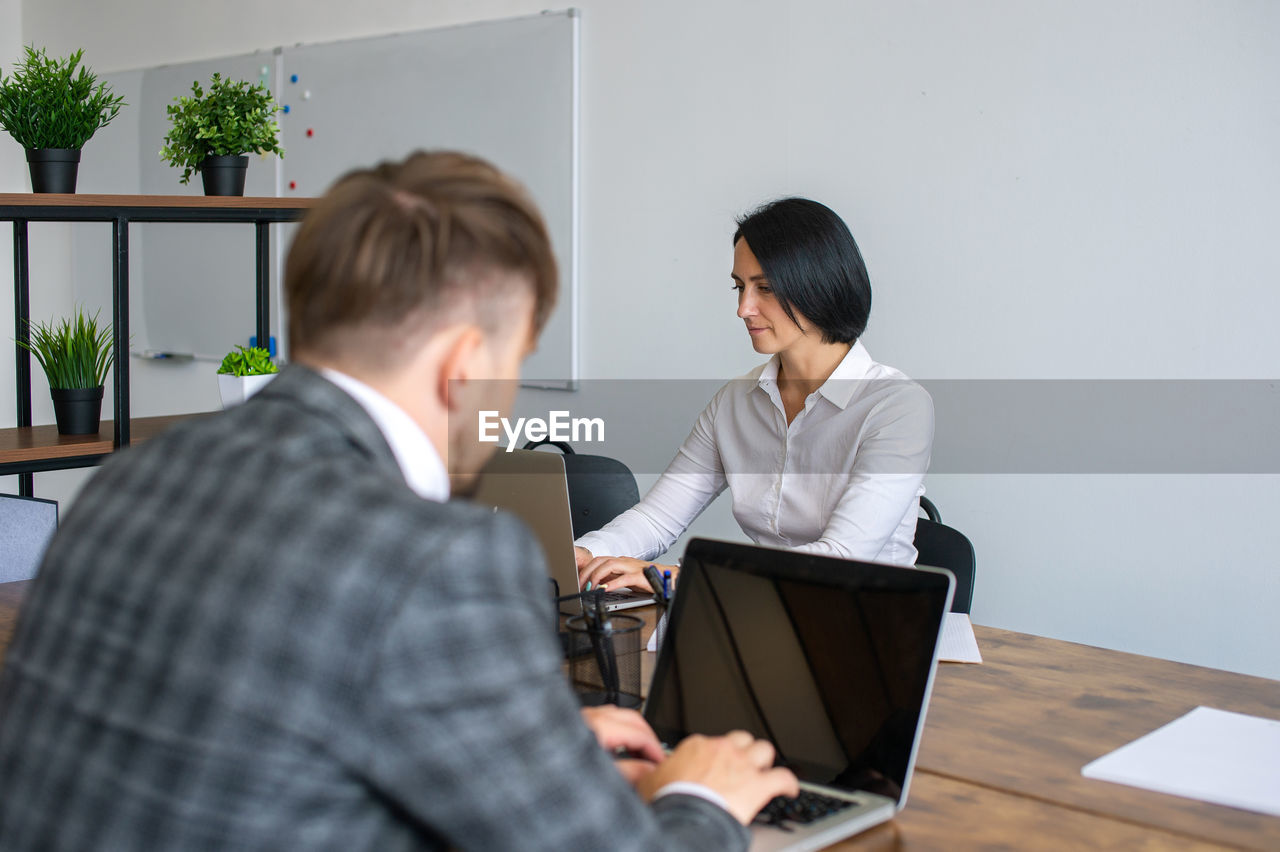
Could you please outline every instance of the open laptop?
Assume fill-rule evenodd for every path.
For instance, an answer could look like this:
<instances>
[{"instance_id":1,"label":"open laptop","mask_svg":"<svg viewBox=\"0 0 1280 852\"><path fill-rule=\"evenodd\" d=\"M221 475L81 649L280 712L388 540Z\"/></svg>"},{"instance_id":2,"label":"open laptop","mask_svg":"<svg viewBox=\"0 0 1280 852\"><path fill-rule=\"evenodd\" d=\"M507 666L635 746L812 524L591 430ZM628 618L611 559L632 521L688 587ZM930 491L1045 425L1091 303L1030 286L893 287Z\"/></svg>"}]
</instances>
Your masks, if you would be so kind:
<instances>
[{"instance_id":1,"label":"open laptop","mask_svg":"<svg viewBox=\"0 0 1280 852\"><path fill-rule=\"evenodd\" d=\"M936 668L940 629L952 598L954 579L947 571L871 564L695 538L685 552L677 590L643 714L664 744L672 747L689 734L717 735L741 728L775 744L779 763L792 769L801 781L800 806L776 799L752 824L752 851L817 849L889 820L904 806Z\"/></svg>"},{"instance_id":2,"label":"open laptop","mask_svg":"<svg viewBox=\"0 0 1280 852\"><path fill-rule=\"evenodd\" d=\"M572 521L564 462L561 454L528 450L497 451L483 469L472 499L476 502L513 513L529 527L542 545L551 577L556 581L561 595L573 594L579 587L573 546ZM604 596L608 610L626 609L654 604L654 596L650 590L609 592Z\"/></svg>"}]
</instances>

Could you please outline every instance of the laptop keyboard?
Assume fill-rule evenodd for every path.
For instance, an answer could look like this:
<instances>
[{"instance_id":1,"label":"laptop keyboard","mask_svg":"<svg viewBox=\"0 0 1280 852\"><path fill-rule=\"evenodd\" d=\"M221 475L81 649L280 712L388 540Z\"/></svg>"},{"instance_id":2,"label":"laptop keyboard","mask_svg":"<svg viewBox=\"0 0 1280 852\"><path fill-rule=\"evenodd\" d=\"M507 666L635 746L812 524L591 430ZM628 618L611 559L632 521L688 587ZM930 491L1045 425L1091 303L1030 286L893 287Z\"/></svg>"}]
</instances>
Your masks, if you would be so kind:
<instances>
[{"instance_id":1,"label":"laptop keyboard","mask_svg":"<svg viewBox=\"0 0 1280 852\"><path fill-rule=\"evenodd\" d=\"M634 600L638 597L644 597L643 594L632 591L626 592L604 592L603 599L606 605L614 603L620 603Z\"/></svg>"},{"instance_id":2,"label":"laptop keyboard","mask_svg":"<svg viewBox=\"0 0 1280 852\"><path fill-rule=\"evenodd\" d=\"M801 790L799 796L792 798L779 796L771 800L755 817L754 823L787 829L786 823L808 824L855 805L852 801L823 795L809 790Z\"/></svg>"}]
</instances>

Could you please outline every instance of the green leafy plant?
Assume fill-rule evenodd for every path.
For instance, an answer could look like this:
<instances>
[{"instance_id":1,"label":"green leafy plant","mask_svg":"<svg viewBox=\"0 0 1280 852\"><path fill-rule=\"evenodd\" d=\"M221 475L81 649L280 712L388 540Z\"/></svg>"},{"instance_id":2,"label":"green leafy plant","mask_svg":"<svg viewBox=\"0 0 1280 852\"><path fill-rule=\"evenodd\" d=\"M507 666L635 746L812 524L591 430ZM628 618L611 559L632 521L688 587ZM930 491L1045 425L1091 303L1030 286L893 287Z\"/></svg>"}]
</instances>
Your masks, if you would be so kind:
<instances>
[{"instance_id":1,"label":"green leafy plant","mask_svg":"<svg viewBox=\"0 0 1280 852\"><path fill-rule=\"evenodd\" d=\"M125 103L87 67L79 65L84 51L78 50L65 59L49 58L45 49L36 50L27 45L25 59L15 66L10 77L0 76L0 125L26 149L80 149L98 130L111 122Z\"/></svg>"},{"instance_id":2,"label":"green leafy plant","mask_svg":"<svg viewBox=\"0 0 1280 852\"><path fill-rule=\"evenodd\" d=\"M82 309L77 309L74 322L64 319L57 324L33 324L28 320L29 341L18 341L19 345L33 354L44 371L51 389L95 388L103 385L108 371L114 362L113 336L110 324L99 329L97 312L91 317L87 317Z\"/></svg>"},{"instance_id":3,"label":"green leafy plant","mask_svg":"<svg viewBox=\"0 0 1280 852\"><path fill-rule=\"evenodd\" d=\"M251 85L247 82L225 79L215 72L206 94L197 80L192 83L193 97L178 97L166 108L172 126L164 141L160 156L175 167L185 169L180 181L185 185L207 157L262 153L285 154L278 141L279 126L273 116L281 108L272 101L271 93L263 84Z\"/></svg>"},{"instance_id":4,"label":"green leafy plant","mask_svg":"<svg viewBox=\"0 0 1280 852\"><path fill-rule=\"evenodd\" d=\"M238 376L273 374L278 372L278 367L272 361L268 350L260 347L245 347L239 345L224 357L217 373Z\"/></svg>"}]
</instances>

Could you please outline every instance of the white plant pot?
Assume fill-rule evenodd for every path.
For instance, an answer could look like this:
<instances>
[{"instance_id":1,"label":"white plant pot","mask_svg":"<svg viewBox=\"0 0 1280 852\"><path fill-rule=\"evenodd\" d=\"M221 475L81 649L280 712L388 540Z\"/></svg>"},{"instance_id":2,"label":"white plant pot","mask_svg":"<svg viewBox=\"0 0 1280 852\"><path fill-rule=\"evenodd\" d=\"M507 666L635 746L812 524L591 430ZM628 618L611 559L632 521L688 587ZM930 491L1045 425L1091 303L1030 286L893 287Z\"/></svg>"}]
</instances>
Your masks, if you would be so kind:
<instances>
[{"instance_id":1,"label":"white plant pot","mask_svg":"<svg viewBox=\"0 0 1280 852\"><path fill-rule=\"evenodd\" d=\"M217 375L221 400L224 409L229 408L242 403L263 388L267 383L279 374L240 376L221 374Z\"/></svg>"}]
</instances>

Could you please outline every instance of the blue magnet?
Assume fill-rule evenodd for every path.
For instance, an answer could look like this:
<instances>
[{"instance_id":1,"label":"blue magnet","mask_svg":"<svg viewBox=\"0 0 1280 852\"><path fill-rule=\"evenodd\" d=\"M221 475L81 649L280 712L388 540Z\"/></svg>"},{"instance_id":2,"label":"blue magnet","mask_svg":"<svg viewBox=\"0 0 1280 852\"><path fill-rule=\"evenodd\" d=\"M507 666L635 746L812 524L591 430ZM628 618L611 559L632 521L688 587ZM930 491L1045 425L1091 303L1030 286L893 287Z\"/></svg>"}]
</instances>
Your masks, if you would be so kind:
<instances>
[{"instance_id":1,"label":"blue magnet","mask_svg":"<svg viewBox=\"0 0 1280 852\"><path fill-rule=\"evenodd\" d=\"M290 111L290 106L286 104L287 105L284 105L282 109L283 113L288 114Z\"/></svg>"},{"instance_id":2,"label":"blue magnet","mask_svg":"<svg viewBox=\"0 0 1280 852\"><path fill-rule=\"evenodd\" d=\"M298 81L298 75L296 74L292 74L290 80L291 83L297 83Z\"/></svg>"}]
</instances>

